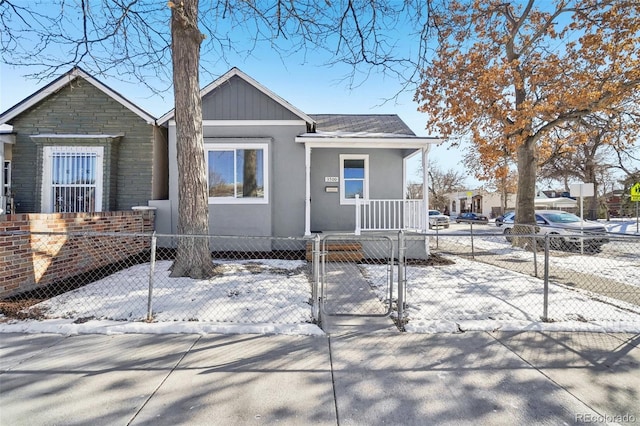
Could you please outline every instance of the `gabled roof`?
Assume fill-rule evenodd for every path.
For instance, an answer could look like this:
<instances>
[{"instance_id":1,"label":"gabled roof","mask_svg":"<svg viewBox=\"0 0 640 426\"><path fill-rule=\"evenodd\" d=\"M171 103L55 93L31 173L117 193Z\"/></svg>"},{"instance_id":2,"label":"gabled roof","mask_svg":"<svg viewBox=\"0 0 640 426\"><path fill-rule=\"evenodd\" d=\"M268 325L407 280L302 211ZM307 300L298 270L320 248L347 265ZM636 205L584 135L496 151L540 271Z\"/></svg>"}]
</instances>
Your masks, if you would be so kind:
<instances>
[{"instance_id":1,"label":"gabled roof","mask_svg":"<svg viewBox=\"0 0 640 426\"><path fill-rule=\"evenodd\" d=\"M270 90L236 67L234 67L217 79L205 87L200 92L200 97L202 98L235 76L239 77L266 95L301 119L310 124L314 124L314 120L309 116ZM175 109L172 109L157 120L159 125L164 125L174 117Z\"/></svg>"},{"instance_id":2,"label":"gabled roof","mask_svg":"<svg viewBox=\"0 0 640 426\"><path fill-rule=\"evenodd\" d=\"M91 76L79 67L75 67L60 77L15 105L0 115L0 124L4 124L37 104L48 97L65 87L78 78L82 78L107 95L143 119L149 124L155 124L156 121L154 117L128 100L116 91L107 86Z\"/></svg>"},{"instance_id":3,"label":"gabled roof","mask_svg":"<svg viewBox=\"0 0 640 426\"><path fill-rule=\"evenodd\" d=\"M374 114L370 115L350 114L314 114L310 116L316 121L316 130L319 132L334 132L357 133L364 132L376 134L382 134L405 135L415 136L415 133L395 114Z\"/></svg>"}]
</instances>

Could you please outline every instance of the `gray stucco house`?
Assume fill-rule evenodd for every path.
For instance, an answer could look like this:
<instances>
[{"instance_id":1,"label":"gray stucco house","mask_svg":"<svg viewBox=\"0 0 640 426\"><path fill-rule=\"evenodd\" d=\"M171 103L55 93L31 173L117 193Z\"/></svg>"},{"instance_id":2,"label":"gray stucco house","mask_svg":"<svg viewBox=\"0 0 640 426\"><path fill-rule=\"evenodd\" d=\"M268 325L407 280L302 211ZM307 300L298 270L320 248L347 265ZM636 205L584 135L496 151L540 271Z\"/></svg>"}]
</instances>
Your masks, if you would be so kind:
<instances>
[{"instance_id":1,"label":"gray stucco house","mask_svg":"<svg viewBox=\"0 0 640 426\"><path fill-rule=\"evenodd\" d=\"M214 235L287 236L308 236L315 232L341 232L358 233L369 230L427 229L426 204L423 200L406 200L405 179L406 160L413 155L420 155L425 167L430 146L441 141L435 138L417 137L397 115L379 115L307 114L289 103L238 69L234 68L201 90L204 140L209 182L210 233ZM177 186L176 135L174 112L170 111L157 121L168 129L169 169L169 200L149 203L158 208L158 232L176 232L178 193Z\"/></svg>"},{"instance_id":2,"label":"gray stucco house","mask_svg":"<svg viewBox=\"0 0 640 426\"><path fill-rule=\"evenodd\" d=\"M3 191L0 203L0 212L23 213L84 212L129 210L134 206L146 205L151 200L168 198L168 166L166 129L156 125L155 118L79 68L74 68L0 115L0 123L6 128L0 132L0 157L4 171L0 179Z\"/></svg>"}]
</instances>

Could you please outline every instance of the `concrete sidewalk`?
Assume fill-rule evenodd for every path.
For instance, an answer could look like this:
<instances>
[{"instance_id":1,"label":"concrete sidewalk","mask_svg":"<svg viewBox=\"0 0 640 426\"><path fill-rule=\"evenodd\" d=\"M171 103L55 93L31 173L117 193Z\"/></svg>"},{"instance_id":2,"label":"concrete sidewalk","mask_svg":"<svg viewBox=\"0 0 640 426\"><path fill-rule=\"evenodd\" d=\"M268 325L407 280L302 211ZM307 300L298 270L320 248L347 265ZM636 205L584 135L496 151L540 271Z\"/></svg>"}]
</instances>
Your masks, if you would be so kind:
<instances>
[{"instance_id":1,"label":"concrete sidewalk","mask_svg":"<svg viewBox=\"0 0 640 426\"><path fill-rule=\"evenodd\" d=\"M526 332L500 333L470 332L459 334L345 333L321 336L238 335L87 335L0 334L0 425L65 425L286 424L369 425L386 424L551 424L640 422L640 336L587 333L552 333Z\"/></svg>"}]
</instances>

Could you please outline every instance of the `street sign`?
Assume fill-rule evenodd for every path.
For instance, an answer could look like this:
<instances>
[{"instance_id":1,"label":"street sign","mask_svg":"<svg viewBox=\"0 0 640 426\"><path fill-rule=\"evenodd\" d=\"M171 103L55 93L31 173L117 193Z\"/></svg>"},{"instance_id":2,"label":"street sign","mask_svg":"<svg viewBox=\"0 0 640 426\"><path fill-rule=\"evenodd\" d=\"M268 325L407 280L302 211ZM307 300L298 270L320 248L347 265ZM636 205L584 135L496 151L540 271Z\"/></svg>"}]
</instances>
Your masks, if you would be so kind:
<instances>
[{"instance_id":1,"label":"street sign","mask_svg":"<svg viewBox=\"0 0 640 426\"><path fill-rule=\"evenodd\" d=\"M631 201L640 202L640 182L635 184L631 187L630 193L631 197Z\"/></svg>"},{"instance_id":2,"label":"street sign","mask_svg":"<svg viewBox=\"0 0 640 426\"><path fill-rule=\"evenodd\" d=\"M579 184L570 184L570 196L575 197L585 197L594 196L594 183L581 183Z\"/></svg>"}]
</instances>

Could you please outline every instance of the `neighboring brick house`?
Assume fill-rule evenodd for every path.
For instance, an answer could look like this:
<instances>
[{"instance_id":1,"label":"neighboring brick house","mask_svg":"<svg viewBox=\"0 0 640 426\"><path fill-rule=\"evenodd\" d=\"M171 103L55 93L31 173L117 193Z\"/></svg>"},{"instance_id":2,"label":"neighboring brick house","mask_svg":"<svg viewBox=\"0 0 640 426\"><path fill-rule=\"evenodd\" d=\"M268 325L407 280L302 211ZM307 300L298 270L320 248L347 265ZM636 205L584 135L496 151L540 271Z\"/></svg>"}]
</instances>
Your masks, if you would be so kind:
<instances>
[{"instance_id":1,"label":"neighboring brick house","mask_svg":"<svg viewBox=\"0 0 640 426\"><path fill-rule=\"evenodd\" d=\"M149 200L162 199L168 197L168 167L166 129L157 126L155 118L79 68L73 69L0 115L0 125L10 125L9 130L0 131L0 159L5 166L2 178L6 200L0 207L14 213L85 212L127 210L134 206L147 205Z\"/></svg>"}]
</instances>

